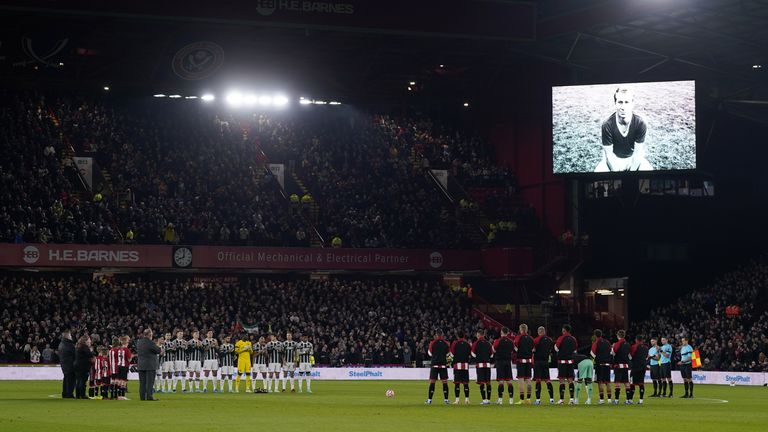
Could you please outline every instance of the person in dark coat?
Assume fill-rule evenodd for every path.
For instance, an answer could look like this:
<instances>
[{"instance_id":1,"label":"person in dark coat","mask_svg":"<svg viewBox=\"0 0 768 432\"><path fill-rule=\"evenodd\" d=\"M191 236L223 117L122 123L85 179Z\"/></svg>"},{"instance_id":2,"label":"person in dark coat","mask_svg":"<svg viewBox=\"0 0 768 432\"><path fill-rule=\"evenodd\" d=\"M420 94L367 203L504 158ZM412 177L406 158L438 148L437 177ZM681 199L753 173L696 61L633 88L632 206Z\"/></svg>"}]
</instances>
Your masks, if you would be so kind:
<instances>
[{"instance_id":1,"label":"person in dark coat","mask_svg":"<svg viewBox=\"0 0 768 432\"><path fill-rule=\"evenodd\" d=\"M75 380L75 372L74 368L75 354L75 346L70 331L64 331L61 336L61 341L58 347L58 354L63 375L62 388L62 398L66 398L70 399L74 398Z\"/></svg>"},{"instance_id":2,"label":"person in dark coat","mask_svg":"<svg viewBox=\"0 0 768 432\"><path fill-rule=\"evenodd\" d=\"M146 329L143 333L143 337L136 342L138 361L137 369L139 374L139 392L141 400L154 401L153 393L154 391L154 383L156 372L159 368L159 359L158 357L161 353L161 349L153 340L153 333L151 329Z\"/></svg>"},{"instance_id":3,"label":"person in dark coat","mask_svg":"<svg viewBox=\"0 0 768 432\"><path fill-rule=\"evenodd\" d=\"M74 373L75 371L75 395L76 399L87 399L86 390L86 385L94 356L91 350L91 339L87 334L79 338L75 348Z\"/></svg>"}]
</instances>

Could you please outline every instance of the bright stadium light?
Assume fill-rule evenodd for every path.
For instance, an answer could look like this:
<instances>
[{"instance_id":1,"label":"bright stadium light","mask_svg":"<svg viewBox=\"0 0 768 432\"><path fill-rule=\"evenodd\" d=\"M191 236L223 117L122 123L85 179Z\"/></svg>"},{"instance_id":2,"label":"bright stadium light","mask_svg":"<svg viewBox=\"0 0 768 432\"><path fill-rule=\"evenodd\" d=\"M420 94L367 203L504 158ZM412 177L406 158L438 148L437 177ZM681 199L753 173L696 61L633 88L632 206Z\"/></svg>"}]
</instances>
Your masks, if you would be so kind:
<instances>
[{"instance_id":1,"label":"bright stadium light","mask_svg":"<svg viewBox=\"0 0 768 432\"><path fill-rule=\"evenodd\" d=\"M174 95L169 95L168 97L173 99L177 99L182 97L183 96L176 94L172 94Z\"/></svg>"},{"instance_id":2,"label":"bright stadium light","mask_svg":"<svg viewBox=\"0 0 768 432\"><path fill-rule=\"evenodd\" d=\"M258 100L257 96L254 94L247 94L243 99L243 101L245 105L252 106L256 104Z\"/></svg>"},{"instance_id":3,"label":"bright stadium light","mask_svg":"<svg viewBox=\"0 0 768 432\"><path fill-rule=\"evenodd\" d=\"M464 102L463 105L465 107L469 107L469 103L468 102Z\"/></svg>"},{"instance_id":4,"label":"bright stadium light","mask_svg":"<svg viewBox=\"0 0 768 432\"><path fill-rule=\"evenodd\" d=\"M240 106L243 102L243 94L237 91L233 91L226 95L226 100L228 104L234 107L236 107Z\"/></svg>"},{"instance_id":5,"label":"bright stadium light","mask_svg":"<svg viewBox=\"0 0 768 432\"><path fill-rule=\"evenodd\" d=\"M266 106L272 105L273 99L272 101L272 97L265 95L263 95L259 97L258 100L259 105Z\"/></svg>"},{"instance_id":6,"label":"bright stadium light","mask_svg":"<svg viewBox=\"0 0 768 432\"><path fill-rule=\"evenodd\" d=\"M319 105L325 105L328 103L325 101L320 100L316 100L315 99L314 104Z\"/></svg>"},{"instance_id":7,"label":"bright stadium light","mask_svg":"<svg viewBox=\"0 0 768 432\"><path fill-rule=\"evenodd\" d=\"M333 101L329 102L329 105L341 105L341 103L337 101Z\"/></svg>"},{"instance_id":8,"label":"bright stadium light","mask_svg":"<svg viewBox=\"0 0 768 432\"><path fill-rule=\"evenodd\" d=\"M411 86L415 86L416 84L416 82L414 81L410 81L409 84Z\"/></svg>"},{"instance_id":9,"label":"bright stadium light","mask_svg":"<svg viewBox=\"0 0 768 432\"><path fill-rule=\"evenodd\" d=\"M166 95L161 93L157 94L154 94L153 97L158 98L162 98L166 97Z\"/></svg>"},{"instance_id":10,"label":"bright stadium light","mask_svg":"<svg viewBox=\"0 0 768 432\"><path fill-rule=\"evenodd\" d=\"M110 87L108 86L104 86L103 89L105 91L109 91L110 89Z\"/></svg>"},{"instance_id":11,"label":"bright stadium light","mask_svg":"<svg viewBox=\"0 0 768 432\"><path fill-rule=\"evenodd\" d=\"M276 95L273 99L273 102L275 106L282 107L286 106L289 102L289 100L285 95L279 94L280 95Z\"/></svg>"},{"instance_id":12,"label":"bright stadium light","mask_svg":"<svg viewBox=\"0 0 768 432\"><path fill-rule=\"evenodd\" d=\"M197 99L198 97L194 95L190 96L186 96L185 99Z\"/></svg>"},{"instance_id":13,"label":"bright stadium light","mask_svg":"<svg viewBox=\"0 0 768 432\"><path fill-rule=\"evenodd\" d=\"M215 100L215 96L212 94L205 94L201 96L201 99L206 102L210 102L214 100Z\"/></svg>"},{"instance_id":14,"label":"bright stadium light","mask_svg":"<svg viewBox=\"0 0 768 432\"><path fill-rule=\"evenodd\" d=\"M306 99L302 97L299 101L300 105L311 105L312 103L312 101L308 99Z\"/></svg>"}]
</instances>

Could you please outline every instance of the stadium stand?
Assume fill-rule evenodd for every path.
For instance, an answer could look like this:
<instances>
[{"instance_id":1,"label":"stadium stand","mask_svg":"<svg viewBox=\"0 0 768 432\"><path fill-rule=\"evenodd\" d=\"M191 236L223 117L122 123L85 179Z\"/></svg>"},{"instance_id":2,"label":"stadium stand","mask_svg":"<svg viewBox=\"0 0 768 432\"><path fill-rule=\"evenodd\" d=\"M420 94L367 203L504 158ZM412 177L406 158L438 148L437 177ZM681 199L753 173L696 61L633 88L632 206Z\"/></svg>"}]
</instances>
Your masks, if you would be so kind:
<instances>
[{"instance_id":1,"label":"stadium stand","mask_svg":"<svg viewBox=\"0 0 768 432\"><path fill-rule=\"evenodd\" d=\"M57 130L58 120L53 112L48 109L46 99L40 96L28 96L3 92L0 104L0 120L4 126L0 134L0 241L20 243L113 243L119 236L114 227L114 217L106 201L93 202L74 192L79 179L72 158L67 154L68 149Z\"/></svg>"},{"instance_id":2,"label":"stadium stand","mask_svg":"<svg viewBox=\"0 0 768 432\"><path fill-rule=\"evenodd\" d=\"M320 280L244 277L235 282L200 283L173 279L149 280L138 277L93 280L79 276L33 277L6 275L0 278L0 302L5 305L0 318L0 363L27 363L33 346L44 352L46 346L56 347L61 330L68 327L91 334L94 341L110 341L112 336L123 334L135 336L148 326L159 332L199 329L214 329L216 335L231 334L241 323L257 326L259 334L290 331L308 333L314 338L316 363L331 366L372 364L385 365L422 364L434 326L441 326L447 330L474 328L465 294L451 290L432 279L402 278L367 278Z\"/></svg>"},{"instance_id":3,"label":"stadium stand","mask_svg":"<svg viewBox=\"0 0 768 432\"><path fill-rule=\"evenodd\" d=\"M3 120L16 126L3 131L3 157L2 240L6 242L107 243L117 242L294 246L308 246L314 230L328 247L337 237L345 247L427 247L454 248L478 246L459 222L461 208L445 199L426 174L429 158L451 167L456 178L486 191L497 188L512 192L517 185L511 173L492 164L487 145L477 138L465 139L457 133L431 136L432 123L358 114L341 116L319 112L290 119L265 115L240 118L190 106L132 105L128 102L114 106L74 98L42 96L38 94L15 94L3 105ZM267 160L262 150L275 162L287 163L306 190L307 202L317 202L315 215L293 209L286 194L264 165ZM75 154L95 157L97 168L91 193L83 186L71 159ZM524 225L524 217L503 208L488 207L492 213L505 213L498 220Z\"/></svg>"},{"instance_id":4,"label":"stadium stand","mask_svg":"<svg viewBox=\"0 0 768 432\"><path fill-rule=\"evenodd\" d=\"M768 336L768 312L765 301L768 282L768 266L764 258L751 262L736 270L723 276L706 289L693 291L667 306L655 309L645 321L637 323L632 327L633 333L660 337L665 336L676 342L684 335L694 341L701 353L703 370L744 371L768 371ZM739 306L739 315L726 314L726 307Z\"/></svg>"}]
</instances>

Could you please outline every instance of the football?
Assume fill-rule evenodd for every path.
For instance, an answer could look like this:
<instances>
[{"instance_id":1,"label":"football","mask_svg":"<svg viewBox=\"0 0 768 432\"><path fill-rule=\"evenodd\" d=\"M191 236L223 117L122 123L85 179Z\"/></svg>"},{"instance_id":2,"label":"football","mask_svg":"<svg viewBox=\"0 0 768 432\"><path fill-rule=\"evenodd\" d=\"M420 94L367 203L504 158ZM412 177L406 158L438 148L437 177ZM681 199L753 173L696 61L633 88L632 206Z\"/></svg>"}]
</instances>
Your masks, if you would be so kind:
<instances>
[{"instance_id":1,"label":"football","mask_svg":"<svg viewBox=\"0 0 768 432\"><path fill-rule=\"evenodd\" d=\"M391 398L395 396L395 394L394 390L390 389L388 389L385 394L386 394L386 397Z\"/></svg>"}]
</instances>

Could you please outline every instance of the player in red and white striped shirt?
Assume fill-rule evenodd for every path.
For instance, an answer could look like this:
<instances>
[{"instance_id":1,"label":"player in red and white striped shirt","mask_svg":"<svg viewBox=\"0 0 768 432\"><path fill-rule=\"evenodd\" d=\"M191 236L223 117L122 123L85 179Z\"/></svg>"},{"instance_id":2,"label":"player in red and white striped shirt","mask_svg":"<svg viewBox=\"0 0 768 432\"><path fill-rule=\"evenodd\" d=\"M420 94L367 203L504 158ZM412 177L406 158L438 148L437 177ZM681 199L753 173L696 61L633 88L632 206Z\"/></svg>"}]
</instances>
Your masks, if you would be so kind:
<instances>
[{"instance_id":1,"label":"player in red and white striped shirt","mask_svg":"<svg viewBox=\"0 0 768 432\"><path fill-rule=\"evenodd\" d=\"M111 391L113 392L112 397L121 400L128 400L125 396L128 376L129 366L132 355L128 345L130 337L126 335L119 337L120 346L111 348L108 356L110 370L112 373L112 382Z\"/></svg>"},{"instance_id":2,"label":"player in red and white striped shirt","mask_svg":"<svg viewBox=\"0 0 768 432\"><path fill-rule=\"evenodd\" d=\"M102 345L97 348L98 355L95 359L92 370L91 381L94 385L94 394L93 398L101 401L107 393L107 389L110 383L108 360L108 349Z\"/></svg>"}]
</instances>

